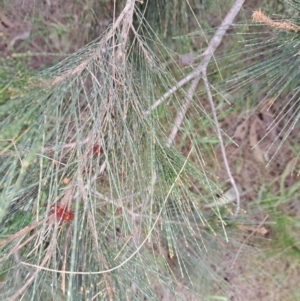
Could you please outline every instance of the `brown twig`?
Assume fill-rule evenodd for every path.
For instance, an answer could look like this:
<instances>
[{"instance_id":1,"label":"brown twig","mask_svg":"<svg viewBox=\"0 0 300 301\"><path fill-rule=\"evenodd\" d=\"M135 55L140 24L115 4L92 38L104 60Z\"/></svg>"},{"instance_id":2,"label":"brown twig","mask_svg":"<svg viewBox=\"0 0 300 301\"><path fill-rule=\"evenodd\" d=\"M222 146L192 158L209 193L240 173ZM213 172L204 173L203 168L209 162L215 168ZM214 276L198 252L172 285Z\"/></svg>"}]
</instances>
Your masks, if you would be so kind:
<instances>
[{"instance_id":1,"label":"brown twig","mask_svg":"<svg viewBox=\"0 0 300 301\"><path fill-rule=\"evenodd\" d=\"M233 267L243 247L246 243L254 234L254 233L259 232L259 230L263 224L264 224L267 219L268 219L269 215L266 215L266 216L263 220L257 227L257 228L253 230L243 242L240 247L231 265L231 267Z\"/></svg>"},{"instance_id":2,"label":"brown twig","mask_svg":"<svg viewBox=\"0 0 300 301\"><path fill-rule=\"evenodd\" d=\"M154 103L145 113L146 116L150 114L151 112L179 89L187 83L194 79L196 84L191 84L190 90L187 94L188 96L194 94L194 91L192 91L192 87L197 86L196 81L198 82L201 78L202 73L207 67L215 51L220 44L222 40L224 35L232 23L234 19L240 10L245 0L236 0L211 40L207 48L202 55L203 59L202 60L195 70L181 80L160 98L154 102ZM190 101L187 96L186 101ZM185 106L182 107L185 109Z\"/></svg>"},{"instance_id":3,"label":"brown twig","mask_svg":"<svg viewBox=\"0 0 300 301\"><path fill-rule=\"evenodd\" d=\"M134 5L136 0L127 0L126 4L124 8L117 19L113 24L111 28L108 32L105 38L104 43L108 42L112 38L115 36L116 30L121 24L123 21L123 25L121 33L121 40L124 47L126 43L129 29L132 23L132 18L134 9ZM70 77L80 74L86 67L90 61L89 59L84 61L74 69L67 71L61 75L55 78L51 81L45 82L41 85L50 87L58 84ZM96 56L102 50L104 45L100 41L98 49L94 53ZM122 53L122 47L119 47L120 51L120 58L124 57Z\"/></svg>"},{"instance_id":4,"label":"brown twig","mask_svg":"<svg viewBox=\"0 0 300 301\"><path fill-rule=\"evenodd\" d=\"M291 32L296 32L296 33L300 31L300 27L288 21L283 20L283 21L277 20L279 21L275 21L268 17L259 9L259 10L254 11L252 15L253 20L257 22L263 23L271 27L279 30L283 30Z\"/></svg>"},{"instance_id":5,"label":"brown twig","mask_svg":"<svg viewBox=\"0 0 300 301\"><path fill-rule=\"evenodd\" d=\"M36 232L25 241L21 244L20 244L22 240L23 240L25 236L19 240L11 251L1 259L0 258L0 262L4 261L5 260L11 256L13 254L17 253L18 251L19 250L29 243L29 242L40 233Z\"/></svg>"},{"instance_id":6,"label":"brown twig","mask_svg":"<svg viewBox=\"0 0 300 301\"><path fill-rule=\"evenodd\" d=\"M44 220L40 220L40 221L34 223L27 226L21 230L14 234L10 235L7 239L0 241L0 246L5 245L10 242L19 237L25 235L29 232L34 229L40 225L44 223Z\"/></svg>"},{"instance_id":7,"label":"brown twig","mask_svg":"<svg viewBox=\"0 0 300 301\"><path fill-rule=\"evenodd\" d=\"M26 282L14 295L13 295L8 299L11 301L19 300L20 295L26 290L29 285L33 282L37 275L40 271L40 269L37 269ZM54 251L56 245L56 241L54 236L53 236L49 246L47 254L44 259L41 263L40 267L44 267L51 258L52 255Z\"/></svg>"},{"instance_id":8,"label":"brown twig","mask_svg":"<svg viewBox=\"0 0 300 301\"><path fill-rule=\"evenodd\" d=\"M216 129L219 140L223 159L228 176L236 194L236 203L237 205L236 214L238 213L240 205L240 195L236 184L231 172L227 158L226 153L218 120L207 77L207 67L215 51L220 44L224 35L236 16L240 10L245 0L236 0L228 13L219 27L217 31L211 40L208 47L203 54L203 58L200 64L196 67L197 75L194 79L187 93L187 97L185 98L182 106L176 116L173 127L169 136L167 140L167 146L171 145L175 137L184 118L190 103L191 99L194 94L198 84L201 78L203 78L206 90L211 108Z\"/></svg>"},{"instance_id":9,"label":"brown twig","mask_svg":"<svg viewBox=\"0 0 300 301\"><path fill-rule=\"evenodd\" d=\"M235 215L237 215L239 211L240 207L240 194L234 178L231 172L225 149L221 131L218 121L217 114L214 104L211 92L209 83L207 77L206 72L204 73L203 71L203 78L208 98L211 108L215 125L216 130L218 138L220 142L220 147L226 171L229 178L232 186L235 192L236 198L236 208Z\"/></svg>"},{"instance_id":10,"label":"brown twig","mask_svg":"<svg viewBox=\"0 0 300 301\"><path fill-rule=\"evenodd\" d=\"M207 67L216 50L220 44L226 32L232 23L234 19L240 10L245 0L236 0L216 32L212 39L211 39L207 48L202 55L203 59L193 72L193 78L192 76L193 81L187 93L187 95L183 102L183 104L181 108L177 114L175 119L174 126L167 140L167 144L169 147L172 143L184 118L192 97L194 94L198 84L203 75L206 75Z\"/></svg>"},{"instance_id":11,"label":"brown twig","mask_svg":"<svg viewBox=\"0 0 300 301\"><path fill-rule=\"evenodd\" d=\"M62 278L61 283L61 289L64 294L65 294L65 290L66 276L64 272L62 271L66 270L67 260L67 256L69 241L71 230L72 229L69 225L67 232L66 233L66 237L64 247L64 256L61 275Z\"/></svg>"}]
</instances>

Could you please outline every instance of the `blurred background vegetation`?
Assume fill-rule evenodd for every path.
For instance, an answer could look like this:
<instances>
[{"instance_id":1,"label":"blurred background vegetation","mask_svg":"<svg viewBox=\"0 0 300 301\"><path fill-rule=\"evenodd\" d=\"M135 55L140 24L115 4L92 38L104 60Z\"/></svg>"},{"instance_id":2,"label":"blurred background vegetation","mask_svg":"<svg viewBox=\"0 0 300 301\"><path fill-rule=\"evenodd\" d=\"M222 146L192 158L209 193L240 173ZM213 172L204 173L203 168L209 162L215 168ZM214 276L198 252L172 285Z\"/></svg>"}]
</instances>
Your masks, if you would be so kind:
<instances>
[{"instance_id":1,"label":"blurred background vegetation","mask_svg":"<svg viewBox=\"0 0 300 301\"><path fill-rule=\"evenodd\" d=\"M1 267L0 280L1 300L9 300L36 271L30 266L22 266L21 261L41 266L48 253L52 257L49 269L75 271L106 270L113 266L122 265L118 270L102 275L68 275L44 271L18 295L17 300L111 300L300 300L300 260L299 163L299 108L298 99L299 33L280 30L251 20L253 11L260 9L273 20L299 25L300 1L247 1L222 41L207 69L219 123L222 130L229 164L241 195L241 209L238 217L234 216L234 197L224 164L204 84L199 85L172 148L163 145L171 130L182 99L186 94L186 88L178 90L175 96L157 108L146 123L141 113L178 81L194 70L201 60L201 54L234 2L230 0L137 1L133 24L142 39L138 41L133 32L124 70L121 65L114 71L114 56L107 53L108 46L117 47L113 42L105 42L107 32L124 7L125 1L101 0L52 0L42 1L2 0L0 14L0 130L1 216L0 237ZM55 252L46 251L52 240L46 238L46 223L24 234L26 239L38 233L34 239L21 246L24 241L6 242L14 234L39 221L39 216L53 215L53 207L75 177L80 165L78 158L84 154L88 158L80 169L86 182L99 175L103 158L110 164L106 174L90 186L93 193L83 205L78 199L79 191L73 193L72 213L76 216L70 225L53 230L57 238ZM114 117L105 121L106 134L99 133L101 114L91 113L100 110L108 86L116 92L106 97L130 101L114 108ZM44 160L49 153L33 157L43 147L54 148L53 156L64 165L60 170ZM85 70L78 75L54 84L56 79L86 62ZM64 153L61 142L78 144L72 151ZM123 266L122 262L137 250L139 244L146 247ZM145 199L154 176L158 187L151 188L150 206ZM225 196L232 201L226 206L214 206ZM93 254L96 243L101 244L97 256ZM89 134L98 138L97 142L88 142ZM143 56L143 46L153 63ZM88 141L86 150L77 141ZM95 91L103 94L96 103ZM117 81L111 80L111 71L116 73ZM128 115L119 124L125 110ZM20 135L15 142L13 131ZM112 107L104 108L107 116ZM90 69L97 79L90 78Z\"/></svg>"}]
</instances>

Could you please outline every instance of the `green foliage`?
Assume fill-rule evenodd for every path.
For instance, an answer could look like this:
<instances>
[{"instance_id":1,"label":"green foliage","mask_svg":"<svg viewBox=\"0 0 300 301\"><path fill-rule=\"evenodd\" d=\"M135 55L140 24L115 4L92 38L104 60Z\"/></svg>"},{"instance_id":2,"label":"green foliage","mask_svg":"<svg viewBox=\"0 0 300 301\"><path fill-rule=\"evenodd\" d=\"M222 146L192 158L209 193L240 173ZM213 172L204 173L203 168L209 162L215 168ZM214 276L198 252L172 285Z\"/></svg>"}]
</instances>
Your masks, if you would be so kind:
<instances>
[{"instance_id":1,"label":"green foliage","mask_svg":"<svg viewBox=\"0 0 300 301\"><path fill-rule=\"evenodd\" d=\"M218 88L219 93L227 97L231 103L236 103L240 98L244 101L249 98L254 99L253 106L255 110L265 107L274 117L268 126L265 136L261 137L261 141L267 137L271 137L272 142L267 153L268 161L272 161L289 136L296 137L295 126L299 119L298 91L299 83L299 57L298 53L299 37L299 32L291 29L294 26L298 26L299 22L299 1L285 1L287 6L286 13L293 17L282 16L270 17L274 22L269 24L264 21L254 20L248 31L244 33L240 32L240 42L239 46L242 50L230 55L230 57L224 57L225 63L225 68L232 69L233 75L225 81L222 81ZM291 26L284 28L280 26L285 22ZM222 71L222 59L218 61ZM272 133L276 132L276 137L272 138Z\"/></svg>"},{"instance_id":2,"label":"green foliage","mask_svg":"<svg viewBox=\"0 0 300 301\"><path fill-rule=\"evenodd\" d=\"M194 52L206 47L208 38L213 32L207 11L215 18L223 15L222 6L229 6L230 2L210 1L171 2L158 0L135 4L134 27L126 34L126 17L115 27L111 27L100 37L52 67L37 73L25 71L18 72L10 65L0 70L0 260L1 300L161 300L161 295L169 296L171 300L187 300L193 296L200 300L229 300L226 269L237 276L235 262L241 259L243 269L252 255L246 239L258 230L243 211L236 217L232 215L234 208L215 206L223 192L214 181L218 177L210 174L207 164L215 163L215 146L219 140L211 136L214 125L207 110L197 98L191 100L189 116L182 123L174 146L168 148L165 143L173 123L173 115L180 110L183 98L187 96L184 88L173 95L170 103L163 102L155 111L147 112L155 100L178 81L173 75L182 76L190 67L179 69L175 58L178 53ZM256 24L247 29L243 24L234 29L241 29L240 39L248 48L243 48L233 39L228 43L230 50L222 49L209 68L216 100L230 99L232 103L239 104L252 93L251 102L260 97L262 104L272 97L275 101L284 96L289 100L275 108L280 113L269 127L269 132L289 114L290 123L277 135L282 141L275 146L279 149L293 129L298 118L298 33L273 29L260 33ZM274 235L274 243L290 249L298 240L291 234L298 225L290 216L278 214L276 205L283 205L283 197L293 198L298 185L285 192L283 178L280 186L281 196L266 194L260 204L267 207L275 224L272 230L283 235ZM48 42L58 41L69 49L68 38L72 31L72 14L67 14L68 25L48 22L51 34ZM83 23L95 24L93 9L110 1L86 2L79 16ZM217 107L220 120L226 117L227 111L221 112L223 104L221 100ZM178 287L188 290L187 297L178 291ZM195 14L202 16L201 24L194 18ZM293 7L299 10L298 1L293 1ZM296 15L289 22L299 23ZM92 33L86 27L84 37ZM227 70L223 82L221 75ZM242 235L250 229L252 234ZM203 97L203 90L196 96Z\"/></svg>"},{"instance_id":3,"label":"green foliage","mask_svg":"<svg viewBox=\"0 0 300 301\"><path fill-rule=\"evenodd\" d=\"M155 99L158 85L166 89L170 81L176 82L170 73L162 68L159 60L144 41L151 36L147 27L140 27L140 34L145 33L145 37L138 34L128 48L122 50L123 37L121 33L126 24L121 22L119 30L111 29L102 36L51 68L20 81L17 86L22 87L26 83L26 89L15 90L14 94L1 105L0 128L1 157L0 168L1 207L2 233L6 238L0 242L4 249L0 264L5 271L2 298L33 300L49 299L60 300L89 300L93 299L140 300L144 298L151 300L159 300L156 285L176 296L177 276L173 278L173 270L167 258L175 258L182 275L193 278L192 267L196 271L205 266L205 271L213 279L215 273L207 261L205 253L218 234L218 242L227 240L225 225L218 208L205 214L204 204L209 203L221 192L211 180L205 171L198 146L192 144L189 157L185 157L175 148L167 148L165 144L167 132L155 113L145 114ZM196 290L205 296L214 288L207 285L209 276L205 275ZM221 274L219 278L222 287L226 284ZM195 103L195 112L201 112ZM179 100L174 107L179 107ZM150 285L154 278L155 285Z\"/></svg>"}]
</instances>

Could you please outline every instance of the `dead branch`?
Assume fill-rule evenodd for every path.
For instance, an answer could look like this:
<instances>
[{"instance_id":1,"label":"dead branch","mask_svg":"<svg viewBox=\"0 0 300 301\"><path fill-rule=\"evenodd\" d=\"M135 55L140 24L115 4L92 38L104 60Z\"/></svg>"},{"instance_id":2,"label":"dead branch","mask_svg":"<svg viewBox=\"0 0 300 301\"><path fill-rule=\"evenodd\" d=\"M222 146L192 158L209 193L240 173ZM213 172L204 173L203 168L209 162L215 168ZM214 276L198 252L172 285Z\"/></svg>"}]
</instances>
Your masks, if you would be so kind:
<instances>
[{"instance_id":1,"label":"dead branch","mask_svg":"<svg viewBox=\"0 0 300 301\"><path fill-rule=\"evenodd\" d=\"M154 103L145 114L147 116L157 107L184 85L194 79L196 83L196 79L199 81L201 78L201 74L207 67L216 49L217 49L221 42L225 33L233 22L233 21L240 10L245 0L236 0L232 6L230 10L217 30L215 34L209 43L207 49L203 52L202 56L203 58L199 65L192 72L182 79L174 86L168 91L160 98L154 102ZM193 95L192 90L187 93ZM191 85L191 89L195 85Z\"/></svg>"},{"instance_id":2,"label":"dead branch","mask_svg":"<svg viewBox=\"0 0 300 301\"><path fill-rule=\"evenodd\" d=\"M238 189L234 179L231 172L227 158L222 136L212 96L208 82L207 75L207 67L210 61L213 56L215 51L220 44L224 35L232 23L234 19L242 7L245 0L236 0L234 3L213 37L210 42L207 49L204 51L202 60L195 70L195 76L193 81L191 84L186 97L181 108L178 112L175 119L173 127L169 136L167 140L167 146L171 145L178 131L180 126L183 121L191 100L194 94L198 84L201 78L203 78L212 112L216 130L220 144L222 155L226 170L233 188L234 188L236 195L236 200L237 208L236 213L237 215L240 205L240 197Z\"/></svg>"}]
</instances>

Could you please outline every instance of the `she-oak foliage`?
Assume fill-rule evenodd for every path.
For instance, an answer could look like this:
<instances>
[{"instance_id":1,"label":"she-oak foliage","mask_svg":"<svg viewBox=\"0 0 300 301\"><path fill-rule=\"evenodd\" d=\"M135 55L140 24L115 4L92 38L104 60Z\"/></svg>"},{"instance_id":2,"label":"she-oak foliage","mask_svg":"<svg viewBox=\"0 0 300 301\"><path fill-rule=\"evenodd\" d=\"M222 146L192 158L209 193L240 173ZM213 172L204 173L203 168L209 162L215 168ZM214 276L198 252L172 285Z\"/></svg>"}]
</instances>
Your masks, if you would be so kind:
<instances>
[{"instance_id":1,"label":"she-oak foliage","mask_svg":"<svg viewBox=\"0 0 300 301\"><path fill-rule=\"evenodd\" d=\"M206 203L212 203L221 192L213 182L205 169L200 146L192 141L189 154L184 156L174 147L166 147L165 142L168 135L166 124L161 124L158 113L144 114L159 96L159 91L166 90L176 81L155 55L163 48L145 22L140 24L131 42L122 47L122 30L126 25L124 19L117 28L111 28L102 36L55 66L26 79L26 88L0 105L0 221L0 256L1 300L100 300L160 300L159 293L171 294L180 301L185 298L176 292L182 279L187 290L190 283L193 290L203 299L226 285L222 272L215 273L225 245L230 253L237 245L228 243L227 226L217 205L208 211L204 209ZM205 119L201 107L195 102L191 102L191 108ZM180 100L173 96L174 108L180 108ZM277 60L270 58L269 66L275 66ZM246 78L258 65L248 68ZM274 80L280 75L272 68ZM134 13L144 21L138 10ZM151 38L151 50L146 41ZM185 121L181 127L188 127L189 123Z\"/></svg>"},{"instance_id":2,"label":"she-oak foliage","mask_svg":"<svg viewBox=\"0 0 300 301\"><path fill-rule=\"evenodd\" d=\"M209 223L201 208L215 196L221 193L205 172L175 149L165 147L166 133L155 112L147 116L145 113L155 99L157 87L167 87L171 75L157 63L158 59L144 42L142 35L150 32L147 27L140 27L140 31L132 43L122 48L122 28L126 25L121 23L119 29L112 28L102 36L55 66L27 79L25 92L17 94L1 105L0 115L1 171L1 257L0 264L2 287L1 299L18 300L84 300L159 300L157 289L169 291L176 296L175 286L182 276L189 275L184 248L191 247L190 256L207 252L205 242L219 232L220 240L227 239L223 220L218 209L214 210L217 222L215 226ZM181 275L175 275L168 261L176 256ZM190 151L202 167L199 150L193 147ZM196 181L199 185L191 191L192 183Z\"/></svg>"}]
</instances>

